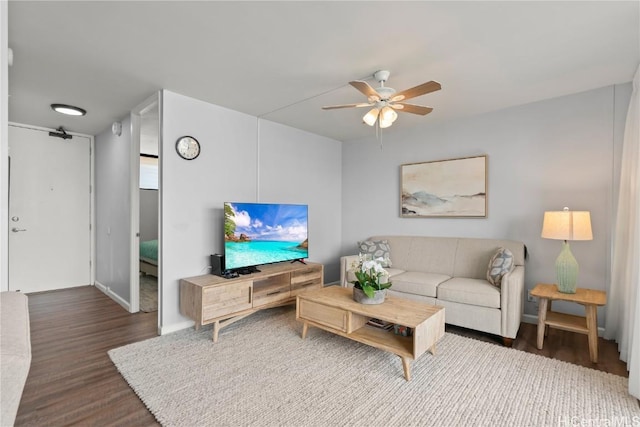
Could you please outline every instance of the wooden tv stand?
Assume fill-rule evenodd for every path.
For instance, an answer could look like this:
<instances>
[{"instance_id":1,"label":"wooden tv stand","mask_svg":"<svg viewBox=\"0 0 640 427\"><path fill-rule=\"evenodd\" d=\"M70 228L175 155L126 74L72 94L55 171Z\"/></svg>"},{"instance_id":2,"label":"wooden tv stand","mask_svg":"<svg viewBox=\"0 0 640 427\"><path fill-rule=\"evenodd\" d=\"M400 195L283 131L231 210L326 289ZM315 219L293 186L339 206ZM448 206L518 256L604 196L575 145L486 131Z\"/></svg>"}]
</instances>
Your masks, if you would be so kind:
<instances>
[{"instance_id":1,"label":"wooden tv stand","mask_svg":"<svg viewBox=\"0 0 640 427\"><path fill-rule=\"evenodd\" d=\"M196 331L203 325L214 323L213 341L217 343L220 330L234 322L263 309L295 303L297 295L307 290L323 288L323 265L314 263L301 264L285 262L260 266L261 271L231 279L227 279L211 274L180 279L180 312L195 321Z\"/></svg>"}]
</instances>

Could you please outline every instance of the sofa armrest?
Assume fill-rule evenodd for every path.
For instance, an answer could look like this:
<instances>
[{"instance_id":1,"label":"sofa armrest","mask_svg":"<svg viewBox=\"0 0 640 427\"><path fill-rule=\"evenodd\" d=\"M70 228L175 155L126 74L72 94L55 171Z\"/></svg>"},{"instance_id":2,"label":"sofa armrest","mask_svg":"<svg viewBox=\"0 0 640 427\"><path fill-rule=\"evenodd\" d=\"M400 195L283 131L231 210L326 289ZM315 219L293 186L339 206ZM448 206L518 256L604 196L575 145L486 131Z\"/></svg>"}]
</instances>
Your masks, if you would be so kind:
<instances>
[{"instance_id":1,"label":"sofa armrest","mask_svg":"<svg viewBox=\"0 0 640 427\"><path fill-rule=\"evenodd\" d=\"M22 394L30 369L31 357L30 325L28 303L28 297L22 293L5 291L0 293L0 422L2 426L14 424Z\"/></svg>"},{"instance_id":2,"label":"sofa armrest","mask_svg":"<svg viewBox=\"0 0 640 427\"><path fill-rule=\"evenodd\" d=\"M347 271L353 267L356 266L359 261L359 255L347 255L349 256L344 256L340 258L340 285L343 287L350 287L347 277Z\"/></svg>"},{"instance_id":3,"label":"sofa armrest","mask_svg":"<svg viewBox=\"0 0 640 427\"><path fill-rule=\"evenodd\" d=\"M522 316L524 304L524 266L516 266L513 271L503 276L501 288L501 329L503 337L515 339L518 332Z\"/></svg>"}]
</instances>

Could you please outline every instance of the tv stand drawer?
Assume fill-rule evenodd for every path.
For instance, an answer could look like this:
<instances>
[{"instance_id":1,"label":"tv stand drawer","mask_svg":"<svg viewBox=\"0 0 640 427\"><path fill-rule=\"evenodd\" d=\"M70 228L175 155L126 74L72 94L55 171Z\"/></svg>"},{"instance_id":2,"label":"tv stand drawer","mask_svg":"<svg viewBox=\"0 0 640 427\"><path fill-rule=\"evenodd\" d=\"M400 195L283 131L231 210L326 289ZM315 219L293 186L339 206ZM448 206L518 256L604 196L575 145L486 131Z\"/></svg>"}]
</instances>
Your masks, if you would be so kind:
<instances>
[{"instance_id":1,"label":"tv stand drawer","mask_svg":"<svg viewBox=\"0 0 640 427\"><path fill-rule=\"evenodd\" d=\"M290 274L288 272L253 281L253 307L257 307L290 298Z\"/></svg>"},{"instance_id":2,"label":"tv stand drawer","mask_svg":"<svg viewBox=\"0 0 640 427\"><path fill-rule=\"evenodd\" d=\"M225 287L211 287L203 289L202 300L202 319L205 321L227 315L236 312L252 308L252 285L251 281L234 282Z\"/></svg>"},{"instance_id":3,"label":"tv stand drawer","mask_svg":"<svg viewBox=\"0 0 640 427\"><path fill-rule=\"evenodd\" d=\"M301 287L303 287L305 283L314 282L323 285L323 265L311 265L306 268L291 272L291 284L292 290Z\"/></svg>"}]
</instances>

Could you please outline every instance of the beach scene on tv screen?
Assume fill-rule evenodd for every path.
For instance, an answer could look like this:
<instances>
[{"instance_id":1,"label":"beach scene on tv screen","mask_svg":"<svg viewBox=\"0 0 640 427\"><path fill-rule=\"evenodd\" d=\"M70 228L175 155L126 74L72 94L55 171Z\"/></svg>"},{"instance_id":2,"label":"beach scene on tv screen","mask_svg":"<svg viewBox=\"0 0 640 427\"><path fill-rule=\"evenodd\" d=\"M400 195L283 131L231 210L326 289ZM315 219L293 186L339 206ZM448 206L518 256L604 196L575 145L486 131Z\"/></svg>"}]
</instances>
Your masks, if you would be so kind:
<instances>
[{"instance_id":1,"label":"beach scene on tv screen","mask_svg":"<svg viewBox=\"0 0 640 427\"><path fill-rule=\"evenodd\" d=\"M225 268L231 269L290 260L303 259L308 257L308 229L307 225L308 215L308 205L245 203L225 203L224 208L225 222L224 226L225 242Z\"/></svg>"}]
</instances>

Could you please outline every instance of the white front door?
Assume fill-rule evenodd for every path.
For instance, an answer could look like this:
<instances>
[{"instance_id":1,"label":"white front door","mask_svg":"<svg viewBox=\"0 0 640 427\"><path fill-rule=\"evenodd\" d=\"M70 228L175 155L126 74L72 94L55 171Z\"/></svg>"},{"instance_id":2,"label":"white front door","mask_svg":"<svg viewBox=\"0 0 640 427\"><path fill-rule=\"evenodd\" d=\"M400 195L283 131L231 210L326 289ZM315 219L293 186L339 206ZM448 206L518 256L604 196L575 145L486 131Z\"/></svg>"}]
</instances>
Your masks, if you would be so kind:
<instances>
[{"instance_id":1,"label":"white front door","mask_svg":"<svg viewBox=\"0 0 640 427\"><path fill-rule=\"evenodd\" d=\"M9 202L9 289L28 293L87 285L91 284L91 199L90 188L91 176L90 137L76 136L66 140L50 136L48 131L9 125L8 136L10 161Z\"/></svg>"}]
</instances>

